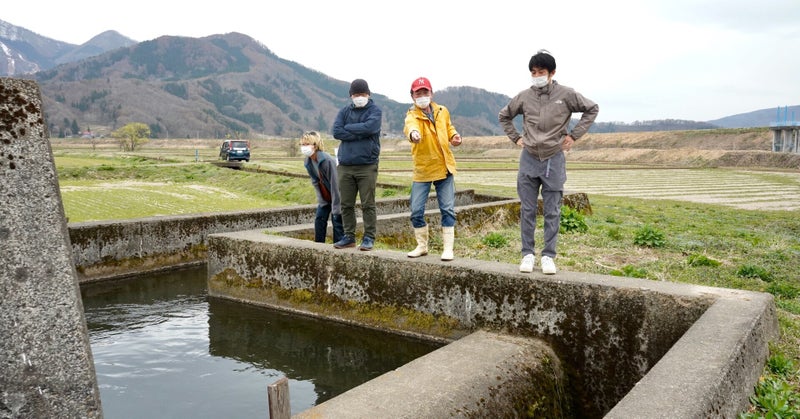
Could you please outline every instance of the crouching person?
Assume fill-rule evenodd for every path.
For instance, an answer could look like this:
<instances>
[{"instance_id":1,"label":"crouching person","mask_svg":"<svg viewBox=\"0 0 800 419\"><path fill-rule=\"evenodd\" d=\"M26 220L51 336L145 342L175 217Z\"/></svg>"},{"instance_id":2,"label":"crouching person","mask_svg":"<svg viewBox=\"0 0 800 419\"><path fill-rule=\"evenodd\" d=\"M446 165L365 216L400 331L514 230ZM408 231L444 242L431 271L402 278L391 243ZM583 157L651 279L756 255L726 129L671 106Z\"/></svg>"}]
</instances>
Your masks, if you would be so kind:
<instances>
[{"instance_id":1,"label":"crouching person","mask_svg":"<svg viewBox=\"0 0 800 419\"><path fill-rule=\"evenodd\" d=\"M309 175L316 192L318 206L316 211L315 224L315 242L325 243L326 239L329 216L333 227L333 243L339 241L344 234L341 211L340 195L337 180L336 162L334 158L324 151L322 138L316 131L309 131L304 133L300 141L301 152L305 157L304 165Z\"/></svg>"}]
</instances>

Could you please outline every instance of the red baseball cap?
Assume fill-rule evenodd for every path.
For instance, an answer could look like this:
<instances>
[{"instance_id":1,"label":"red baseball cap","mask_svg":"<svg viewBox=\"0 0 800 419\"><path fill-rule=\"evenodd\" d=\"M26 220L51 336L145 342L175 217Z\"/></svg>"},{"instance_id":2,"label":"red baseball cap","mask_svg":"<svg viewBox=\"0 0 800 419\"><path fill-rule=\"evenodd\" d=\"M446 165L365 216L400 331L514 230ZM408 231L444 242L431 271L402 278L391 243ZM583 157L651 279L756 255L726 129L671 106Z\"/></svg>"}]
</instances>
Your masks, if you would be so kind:
<instances>
[{"instance_id":1,"label":"red baseball cap","mask_svg":"<svg viewBox=\"0 0 800 419\"><path fill-rule=\"evenodd\" d=\"M415 79L412 84L411 87L411 91L412 93L418 90L423 88L427 89L432 92L433 90L430 82L427 78L423 77L418 77L420 78Z\"/></svg>"}]
</instances>

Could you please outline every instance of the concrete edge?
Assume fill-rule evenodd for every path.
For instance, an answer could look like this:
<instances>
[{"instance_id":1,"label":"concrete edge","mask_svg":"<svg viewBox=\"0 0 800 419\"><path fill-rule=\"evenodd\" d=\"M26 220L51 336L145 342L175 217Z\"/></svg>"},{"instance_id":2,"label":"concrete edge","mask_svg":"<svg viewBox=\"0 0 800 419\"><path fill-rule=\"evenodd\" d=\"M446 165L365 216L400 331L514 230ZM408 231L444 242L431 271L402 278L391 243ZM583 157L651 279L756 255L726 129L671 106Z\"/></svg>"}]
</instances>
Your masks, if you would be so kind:
<instances>
[{"instance_id":1,"label":"concrete edge","mask_svg":"<svg viewBox=\"0 0 800 419\"><path fill-rule=\"evenodd\" d=\"M101 280L147 273L174 266L180 269L182 263L198 261L205 258L205 243L208 234L313 223L316 204L225 212L214 212L147 217L133 219L75 222L67 224L72 251L72 259L79 276L79 282L90 282L96 278ZM408 210L408 198L384 198L376 201L378 215L401 213ZM457 208L472 205L476 199L482 202L507 201L507 198L476 195L472 189L456 191ZM432 208L436 205L435 196L429 199L428 205ZM357 214L361 210L357 204Z\"/></svg>"},{"instance_id":2,"label":"concrete edge","mask_svg":"<svg viewBox=\"0 0 800 419\"><path fill-rule=\"evenodd\" d=\"M370 419L378 417L407 418L483 417L525 417L533 414L539 417L562 417L569 407L563 391L557 391L563 386L564 374L556 356L546 343L535 339L483 331L477 331L461 339L427 354L348 391L334 398L296 414L292 418L325 418Z\"/></svg>"},{"instance_id":3,"label":"concrete edge","mask_svg":"<svg viewBox=\"0 0 800 419\"><path fill-rule=\"evenodd\" d=\"M122 280L139 277L145 275L151 275L182 270L190 268L202 266L206 264L206 260L198 260L194 261L190 261L164 266L132 271L124 271L117 273L106 273L99 275L87 276L83 276L78 272L77 279L81 285L102 282L118 280Z\"/></svg>"},{"instance_id":4,"label":"concrete edge","mask_svg":"<svg viewBox=\"0 0 800 419\"><path fill-rule=\"evenodd\" d=\"M703 314L668 352L605 417L612 418L649 417L737 417L739 413L745 411L768 356L768 342L778 336L778 327L776 311L772 295L760 293L748 293L740 296L723 295Z\"/></svg>"},{"instance_id":5,"label":"concrete edge","mask_svg":"<svg viewBox=\"0 0 800 419\"><path fill-rule=\"evenodd\" d=\"M519 199L500 199L492 201L456 206L457 219L456 234L464 230L469 230L474 219L483 216L485 212L490 210L494 211L503 207L511 209L520 205ZM378 240L385 236L388 230L388 235L394 236L406 234L410 235L414 233L410 225L410 211L376 215L381 226L378 236ZM260 232L270 234L283 235L294 238L300 238L304 236L312 237L314 232L314 222L300 224L266 227ZM440 227L440 217L431 217L427 221L430 228L435 229ZM357 216L357 231L362 225L362 218ZM431 198L428 206L432 208L437 203ZM514 221L518 221L518 214L515 214ZM332 228L329 224L329 236Z\"/></svg>"},{"instance_id":6,"label":"concrete edge","mask_svg":"<svg viewBox=\"0 0 800 419\"><path fill-rule=\"evenodd\" d=\"M718 288L699 285L561 271L557 276L549 277L536 275L536 281L578 284L667 294L692 298L706 298L714 301L667 352L609 412L609 417L677 417L695 417L716 416L732 417L744 410L768 355L768 341L777 335L778 328L773 297L768 294L741 290ZM273 243L292 247L325 248L329 246L277 235L265 234L263 229L213 235L238 240ZM448 264L453 267L493 271L499 274L517 274L515 265L505 263L456 259ZM400 252L375 250L369 255L394 259L405 259ZM409 263L434 263L419 258Z\"/></svg>"},{"instance_id":7,"label":"concrete edge","mask_svg":"<svg viewBox=\"0 0 800 419\"><path fill-rule=\"evenodd\" d=\"M246 298L242 298L229 294L223 296L215 295L214 289L210 289L208 297L233 301L241 303L310 318L339 323L355 327L368 329L385 333L389 333L428 342L433 342L446 345L451 343L467 335L471 331L463 330L456 330L447 337L408 330L404 330L393 327L383 327L367 324L331 314L322 314L310 310L306 310L275 302L263 301L256 302Z\"/></svg>"},{"instance_id":8,"label":"concrete edge","mask_svg":"<svg viewBox=\"0 0 800 419\"><path fill-rule=\"evenodd\" d=\"M644 279L559 270L558 275L542 275L540 271L535 271L531 274L524 274L538 281L551 282L560 284L569 282L586 285L654 292L693 298L747 298L751 295L764 294L749 291L719 288L694 284L648 280ZM282 245L292 247L299 247L348 254L349 250L334 250L331 244L298 239L282 234L287 231L283 228L264 228L212 234L208 237L218 237L242 241ZM520 275L517 265L493 261L459 258L456 250L456 259L445 263L449 266L469 269L488 270L499 274ZM374 256L415 263L441 265L438 255L430 255L418 258L409 258L401 251L375 249L369 252L362 252L363 256ZM382 217L391 218L397 216L387 215Z\"/></svg>"}]
</instances>

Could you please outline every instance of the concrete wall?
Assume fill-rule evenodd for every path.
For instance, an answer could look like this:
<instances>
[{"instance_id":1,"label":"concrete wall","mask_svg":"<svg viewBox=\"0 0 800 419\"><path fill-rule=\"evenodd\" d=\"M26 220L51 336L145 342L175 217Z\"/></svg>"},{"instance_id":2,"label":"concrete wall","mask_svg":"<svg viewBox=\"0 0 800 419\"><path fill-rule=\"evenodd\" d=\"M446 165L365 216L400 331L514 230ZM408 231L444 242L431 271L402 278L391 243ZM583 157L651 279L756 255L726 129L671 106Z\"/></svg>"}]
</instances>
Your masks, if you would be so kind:
<instances>
[{"instance_id":1,"label":"concrete wall","mask_svg":"<svg viewBox=\"0 0 800 419\"><path fill-rule=\"evenodd\" d=\"M352 389L336 397L292 416L297 419L339 418L346 419L365 419L384 418L403 419L466 417L477 418L504 418L527 417L548 418L569 417L568 397L563 390L563 372L556 356L548 346L539 340L506 334L478 331Z\"/></svg>"},{"instance_id":2,"label":"concrete wall","mask_svg":"<svg viewBox=\"0 0 800 419\"><path fill-rule=\"evenodd\" d=\"M68 224L73 260L81 283L136 275L205 262L206 254L206 239L209 234L264 228L276 228L285 227L284 231L296 237L313 239L313 223L316 205L302 205L260 210L154 217L124 220L74 223ZM464 207L475 204L492 203L504 207L507 212L499 215L516 223L519 215L519 201L479 194L475 194L473 190L456 191L456 207ZM499 217L490 206L481 211L463 211L457 208L459 229L469 229L472 225L484 224L485 220ZM377 215L402 214L409 211L408 198L395 198L377 200ZM566 193L564 199L564 204L590 214L592 209L585 193ZM384 232L388 232L412 235L407 214L405 220L393 219L394 226L379 225L379 235L388 239ZM438 209L434 194L426 206L430 209ZM438 226L439 216L429 217L432 225ZM361 213L357 206L357 217ZM298 225L306 227L298 229Z\"/></svg>"},{"instance_id":3,"label":"concrete wall","mask_svg":"<svg viewBox=\"0 0 800 419\"><path fill-rule=\"evenodd\" d=\"M81 298L69 248L67 230L52 153L41 107L41 95L34 81L0 78L0 418L86 418L103 417Z\"/></svg>"},{"instance_id":4,"label":"concrete wall","mask_svg":"<svg viewBox=\"0 0 800 419\"><path fill-rule=\"evenodd\" d=\"M455 340L478 329L501 330L513 334L538 337L549 343L564 365L576 417L599 417L611 411L621 399L633 409L617 417L660 417L683 411L675 417L732 417L745 408L767 355L767 340L776 335L777 325L772 298L769 294L560 271L556 276L519 273L516 265L464 259L441 263L437 254L411 260L401 252L337 250L327 245L254 231L210 235L209 240L209 295L389 330ZM427 326L410 327L400 309L398 319L363 315L371 310L379 314L383 307L393 307L433 316ZM664 372L657 378L647 378L651 369ZM666 389L691 389L691 394ZM388 225L385 217L378 222Z\"/></svg>"},{"instance_id":5,"label":"concrete wall","mask_svg":"<svg viewBox=\"0 0 800 419\"><path fill-rule=\"evenodd\" d=\"M134 275L165 269L171 269L184 264L205 262L206 246L206 236L216 233L302 224L313 224L316 205L299 206L247 211L144 218L116 221L72 223L68 224L74 265L82 282ZM403 213L409 211L408 198L377 200L377 214ZM470 190L456 192L456 206L497 200L497 198L476 194ZM435 197L431 197L428 207L435 207Z\"/></svg>"}]
</instances>

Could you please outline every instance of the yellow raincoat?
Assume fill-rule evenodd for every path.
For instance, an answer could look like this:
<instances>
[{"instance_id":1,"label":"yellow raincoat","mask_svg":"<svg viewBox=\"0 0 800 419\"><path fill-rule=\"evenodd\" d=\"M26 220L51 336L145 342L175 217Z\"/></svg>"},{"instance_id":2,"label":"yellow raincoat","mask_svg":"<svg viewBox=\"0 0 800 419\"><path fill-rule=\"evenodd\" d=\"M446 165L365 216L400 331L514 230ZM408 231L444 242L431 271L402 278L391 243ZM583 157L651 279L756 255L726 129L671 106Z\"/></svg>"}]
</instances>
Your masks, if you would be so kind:
<instances>
[{"instance_id":1,"label":"yellow raincoat","mask_svg":"<svg viewBox=\"0 0 800 419\"><path fill-rule=\"evenodd\" d=\"M414 164L412 180L416 182L430 182L444 179L448 173L456 174L456 166L455 159L451 150L449 141L457 132L450 119L448 108L431 101L430 107L433 111L433 121L420 109L416 106L412 105L408 111L405 119L404 132L407 139L412 131L416 130L420 133L421 139L418 143L411 143L411 150Z\"/></svg>"}]
</instances>

